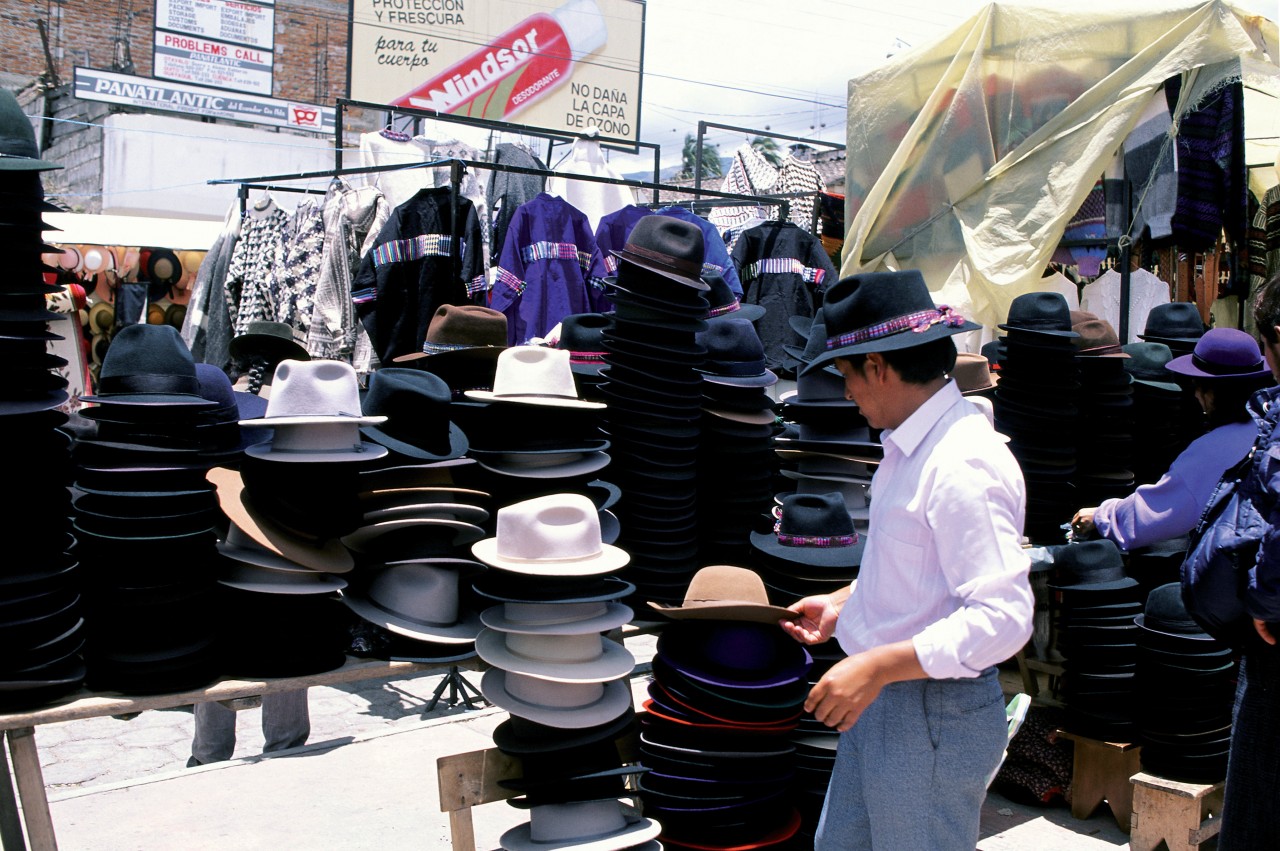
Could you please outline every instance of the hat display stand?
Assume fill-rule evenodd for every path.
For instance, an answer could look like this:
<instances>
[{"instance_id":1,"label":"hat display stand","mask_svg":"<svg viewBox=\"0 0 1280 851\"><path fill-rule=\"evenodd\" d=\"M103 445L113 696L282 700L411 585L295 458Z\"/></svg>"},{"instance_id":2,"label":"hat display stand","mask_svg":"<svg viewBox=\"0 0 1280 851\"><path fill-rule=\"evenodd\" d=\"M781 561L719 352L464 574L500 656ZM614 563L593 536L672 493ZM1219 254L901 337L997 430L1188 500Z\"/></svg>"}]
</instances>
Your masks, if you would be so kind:
<instances>
[{"instance_id":1,"label":"hat display stand","mask_svg":"<svg viewBox=\"0 0 1280 851\"><path fill-rule=\"evenodd\" d=\"M702 387L699 372L706 350L696 342L696 334L707 326L706 284L692 282L700 269L701 232L697 226L668 217L650 215L638 223L619 259L616 282L608 291L615 304L612 327L603 332L604 360L599 391L609 406L604 413L604 428L611 443L611 478L624 493L615 510L622 530L617 544L632 555L626 576L636 586L635 601L678 602L698 565L697 501L699 484L697 448L701 445ZM662 261L678 245L687 258Z\"/></svg>"},{"instance_id":2,"label":"hat display stand","mask_svg":"<svg viewBox=\"0 0 1280 851\"><path fill-rule=\"evenodd\" d=\"M767 389L778 380L765 366L764 346L748 318L721 318L696 338L708 351L702 367L702 439L698 447L698 532L701 561L745 561L749 552L749 533L770 506L778 460L771 448L776 429L776 416Z\"/></svg>"},{"instance_id":3,"label":"hat display stand","mask_svg":"<svg viewBox=\"0 0 1280 851\"><path fill-rule=\"evenodd\" d=\"M1124 370L1132 377L1133 419L1133 434L1141 438L1134 441L1132 461L1135 481L1144 483L1158 481L1185 447L1183 436L1184 430L1179 424L1187 405L1184 395L1190 395L1188 386L1179 384L1165 366L1172 358L1172 352L1166 344L1146 341L1123 345L1121 349L1131 357L1123 361ZM1199 421L1199 406L1194 409Z\"/></svg>"},{"instance_id":4,"label":"hat display stand","mask_svg":"<svg viewBox=\"0 0 1280 851\"><path fill-rule=\"evenodd\" d=\"M45 266L41 261L44 197L39 172L59 167L39 159L32 126L11 93L2 91L0 103L5 125L16 131L30 158L12 169L0 171L0 191L15 201L0 208L0 218L13 254L0 289L5 308L0 314L0 403L0 429L8 445L21 448L6 466L6 478L12 488L0 526L9 542L20 542L0 566L0 635L4 635L5 651L0 657L0 710L9 711L35 707L77 690L86 674L81 651L85 636L80 584L79 552L68 519L72 511L67 486L71 479L70 440L60 428L69 418L57 408L67 400L66 381L49 369L46 351L50 336L45 318Z\"/></svg>"},{"instance_id":5,"label":"hat display stand","mask_svg":"<svg viewBox=\"0 0 1280 851\"><path fill-rule=\"evenodd\" d=\"M999 326L1007 331L1005 351L993 400L995 429L1010 438L1009 447L1022 469L1028 490L1024 534L1034 543L1056 544L1061 541L1060 525L1080 504L1073 484L1078 460L1078 392L1080 381L1072 340L1080 336L1071 329L1070 308L1061 293L1041 292L1021 295L1012 301L1006 323Z\"/></svg>"},{"instance_id":6,"label":"hat display stand","mask_svg":"<svg viewBox=\"0 0 1280 851\"><path fill-rule=\"evenodd\" d=\"M1120 498L1129 494L1134 486L1133 461L1135 438L1133 414L1133 379L1123 367L1130 356L1121 349L1118 337L1110 324L1102 319L1086 318L1072 326L1079 336L1073 340L1076 347L1076 364L1081 380L1078 402L1077 465L1075 481L1077 497L1082 505L1097 505L1109 498Z\"/></svg>"},{"instance_id":7,"label":"hat display stand","mask_svg":"<svg viewBox=\"0 0 1280 851\"><path fill-rule=\"evenodd\" d=\"M1178 581L1154 588L1147 597L1143 613L1138 616L1137 695L1135 714L1143 748L1141 758L1143 769L1165 778L1194 783L1214 783L1225 779L1237 672L1232 649L1203 632L1185 610Z\"/></svg>"},{"instance_id":8,"label":"hat display stand","mask_svg":"<svg viewBox=\"0 0 1280 851\"><path fill-rule=\"evenodd\" d=\"M1139 629L1134 620L1142 608L1140 585L1127 574L1120 550L1109 539L1056 546L1050 586L1059 598L1059 626L1057 647L1065 658L1061 693L1066 713L1064 729L1085 737L1115 742L1134 742L1137 735L1135 704L1138 695L1135 678Z\"/></svg>"},{"instance_id":9,"label":"hat display stand","mask_svg":"<svg viewBox=\"0 0 1280 851\"><path fill-rule=\"evenodd\" d=\"M1196 344L1207 330L1196 305L1189 302L1171 302L1154 306L1148 314L1143 333L1138 335L1140 340L1150 343L1156 343L1169 347L1172 358L1192 354ZM1181 405L1174 420L1177 432L1177 451L1179 452L1194 440L1204 434L1206 429L1202 408L1190 389L1190 383L1168 374L1167 379L1182 385ZM1161 474L1169 468L1160 469Z\"/></svg>"},{"instance_id":10,"label":"hat display stand","mask_svg":"<svg viewBox=\"0 0 1280 851\"><path fill-rule=\"evenodd\" d=\"M780 847L794 838L802 826L795 795L802 758L794 737L801 717L812 660L807 650L776 627L779 609L769 604L761 578L746 568L716 565L698 570L681 605L656 607L672 620L660 631L640 739L641 762L652 770L638 779L644 811L663 823L661 839L667 847L729 848L751 843L751 847Z\"/></svg>"}]
</instances>

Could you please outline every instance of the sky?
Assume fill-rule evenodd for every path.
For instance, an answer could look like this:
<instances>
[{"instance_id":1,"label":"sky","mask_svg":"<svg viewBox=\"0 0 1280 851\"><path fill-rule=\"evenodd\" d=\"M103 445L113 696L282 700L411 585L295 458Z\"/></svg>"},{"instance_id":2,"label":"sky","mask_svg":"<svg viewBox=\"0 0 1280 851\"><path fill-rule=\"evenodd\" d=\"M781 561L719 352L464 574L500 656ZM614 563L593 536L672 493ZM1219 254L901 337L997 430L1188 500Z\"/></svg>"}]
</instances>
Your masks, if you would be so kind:
<instances>
[{"instance_id":1,"label":"sky","mask_svg":"<svg viewBox=\"0 0 1280 851\"><path fill-rule=\"evenodd\" d=\"M647 0L641 140L661 144L664 165L678 164L686 133L695 133L699 120L834 142L844 142L847 82L885 63L888 57L933 43L985 7L984 0L686 0ZM746 139L742 133L709 128L706 139L727 155ZM1236 0L1236 6L1277 19L1277 0ZM622 172L631 170L628 158L614 157L613 162ZM1160 0L1144 0L1147 5L1161 6Z\"/></svg>"}]
</instances>

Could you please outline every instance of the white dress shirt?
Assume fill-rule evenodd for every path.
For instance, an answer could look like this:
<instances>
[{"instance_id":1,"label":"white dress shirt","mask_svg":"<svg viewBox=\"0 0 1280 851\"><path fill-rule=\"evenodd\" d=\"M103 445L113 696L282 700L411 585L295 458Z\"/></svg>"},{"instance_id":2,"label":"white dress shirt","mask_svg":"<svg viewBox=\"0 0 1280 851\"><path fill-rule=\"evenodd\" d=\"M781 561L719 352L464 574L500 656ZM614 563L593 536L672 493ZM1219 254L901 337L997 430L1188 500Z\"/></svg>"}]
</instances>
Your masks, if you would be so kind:
<instances>
[{"instance_id":1,"label":"white dress shirt","mask_svg":"<svg viewBox=\"0 0 1280 851\"><path fill-rule=\"evenodd\" d=\"M923 669L932 678L974 677L990 666L1010 658L1025 645L1032 632L1033 598L1028 579L1029 559L1020 545L1025 509L1025 486L1020 467L979 410L962 397L951 380L895 429L883 432L884 456L871 485L870 531L858 579L838 618L835 636L849 655L910 638Z\"/></svg>"}]
</instances>

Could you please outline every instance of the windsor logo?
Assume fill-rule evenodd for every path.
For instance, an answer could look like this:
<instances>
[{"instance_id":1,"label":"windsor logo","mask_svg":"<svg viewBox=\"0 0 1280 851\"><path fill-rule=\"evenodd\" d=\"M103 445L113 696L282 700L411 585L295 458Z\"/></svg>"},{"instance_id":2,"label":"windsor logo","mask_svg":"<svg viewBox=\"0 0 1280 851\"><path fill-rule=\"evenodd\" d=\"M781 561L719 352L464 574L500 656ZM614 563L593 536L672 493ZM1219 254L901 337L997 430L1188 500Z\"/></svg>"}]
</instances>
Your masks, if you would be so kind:
<instances>
[{"instance_id":1,"label":"windsor logo","mask_svg":"<svg viewBox=\"0 0 1280 851\"><path fill-rule=\"evenodd\" d=\"M509 48L501 48L487 52L482 56L475 56L449 69L443 76L427 84L425 97L418 95L408 97L411 105L441 112L449 112L460 103L475 96L507 75L515 69L528 63L538 51L538 30L531 27L524 35L513 40Z\"/></svg>"}]
</instances>

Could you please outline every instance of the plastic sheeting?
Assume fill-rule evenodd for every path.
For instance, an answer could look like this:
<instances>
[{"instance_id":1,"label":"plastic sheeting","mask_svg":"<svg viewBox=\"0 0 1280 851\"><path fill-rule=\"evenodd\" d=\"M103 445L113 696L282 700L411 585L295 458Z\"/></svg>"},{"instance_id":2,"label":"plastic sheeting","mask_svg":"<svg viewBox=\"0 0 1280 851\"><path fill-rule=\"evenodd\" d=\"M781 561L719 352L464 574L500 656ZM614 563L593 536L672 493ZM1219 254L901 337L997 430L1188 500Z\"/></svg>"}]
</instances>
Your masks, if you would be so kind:
<instances>
[{"instance_id":1,"label":"plastic sheeting","mask_svg":"<svg viewBox=\"0 0 1280 851\"><path fill-rule=\"evenodd\" d=\"M1014 296L1034 290L1069 221L1135 124L1154 92L1170 77L1190 71L1173 121L1221 85L1234 79L1275 94L1278 89L1277 24L1221 2L1177 3L1155 11L1112 4L1092 10L1079 3L1039 6L991 4L938 43L903 55L848 85L847 218L849 222L841 275L883 268L921 269L938 302L950 304L990 328L1002 321Z\"/></svg>"}]
</instances>

